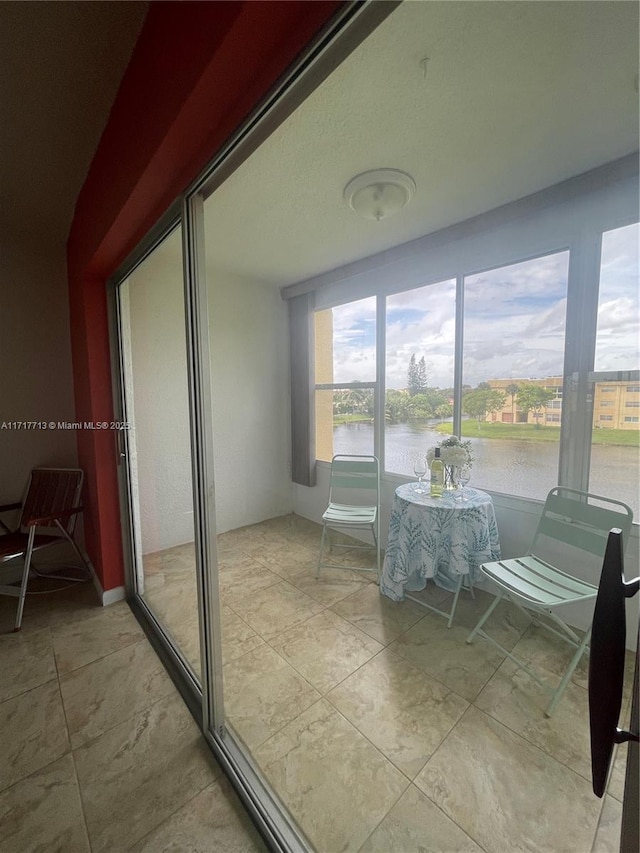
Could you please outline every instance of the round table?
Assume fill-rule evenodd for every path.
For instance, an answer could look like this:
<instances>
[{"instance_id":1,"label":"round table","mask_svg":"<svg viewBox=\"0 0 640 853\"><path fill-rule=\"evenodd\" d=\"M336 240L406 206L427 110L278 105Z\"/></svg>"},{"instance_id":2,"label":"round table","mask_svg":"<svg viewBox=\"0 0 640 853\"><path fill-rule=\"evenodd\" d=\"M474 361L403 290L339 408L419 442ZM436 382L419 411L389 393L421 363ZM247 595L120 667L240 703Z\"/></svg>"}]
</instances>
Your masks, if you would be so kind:
<instances>
[{"instance_id":1,"label":"round table","mask_svg":"<svg viewBox=\"0 0 640 853\"><path fill-rule=\"evenodd\" d=\"M381 592L397 602L405 598L405 592L423 590L429 578L438 585L457 594L464 578L471 587L480 575L480 564L500 558L500 546L494 508L490 495L478 489L466 487L465 492L466 501L461 501L458 491L445 491L440 498L416 492L416 483L402 484L396 489L392 507L386 553L380 585Z\"/></svg>"}]
</instances>

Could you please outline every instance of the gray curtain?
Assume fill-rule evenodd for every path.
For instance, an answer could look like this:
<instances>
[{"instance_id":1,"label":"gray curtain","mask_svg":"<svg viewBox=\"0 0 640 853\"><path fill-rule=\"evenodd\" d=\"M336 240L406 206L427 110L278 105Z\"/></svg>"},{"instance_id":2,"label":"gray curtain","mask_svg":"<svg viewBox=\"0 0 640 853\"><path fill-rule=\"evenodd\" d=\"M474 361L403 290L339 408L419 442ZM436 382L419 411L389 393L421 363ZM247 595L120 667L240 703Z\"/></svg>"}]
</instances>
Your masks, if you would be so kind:
<instances>
[{"instance_id":1,"label":"gray curtain","mask_svg":"<svg viewBox=\"0 0 640 853\"><path fill-rule=\"evenodd\" d=\"M291 393L291 440L292 478L293 482L307 486L315 486L315 422L314 359L314 293L310 292L288 299L289 309Z\"/></svg>"}]
</instances>

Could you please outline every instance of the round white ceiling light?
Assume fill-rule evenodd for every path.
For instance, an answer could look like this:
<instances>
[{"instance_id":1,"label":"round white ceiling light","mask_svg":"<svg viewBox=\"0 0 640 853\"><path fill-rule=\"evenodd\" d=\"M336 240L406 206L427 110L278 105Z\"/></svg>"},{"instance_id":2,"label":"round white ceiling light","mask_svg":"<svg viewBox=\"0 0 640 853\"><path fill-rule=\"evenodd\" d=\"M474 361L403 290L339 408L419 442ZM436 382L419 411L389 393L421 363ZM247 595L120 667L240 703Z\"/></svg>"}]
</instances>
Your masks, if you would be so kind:
<instances>
[{"instance_id":1,"label":"round white ceiling light","mask_svg":"<svg viewBox=\"0 0 640 853\"><path fill-rule=\"evenodd\" d=\"M365 218L380 221L396 214L410 202L416 190L416 185L412 177L407 173L394 169L377 169L364 172L351 179L344 189L344 198L347 204L357 213Z\"/></svg>"}]
</instances>

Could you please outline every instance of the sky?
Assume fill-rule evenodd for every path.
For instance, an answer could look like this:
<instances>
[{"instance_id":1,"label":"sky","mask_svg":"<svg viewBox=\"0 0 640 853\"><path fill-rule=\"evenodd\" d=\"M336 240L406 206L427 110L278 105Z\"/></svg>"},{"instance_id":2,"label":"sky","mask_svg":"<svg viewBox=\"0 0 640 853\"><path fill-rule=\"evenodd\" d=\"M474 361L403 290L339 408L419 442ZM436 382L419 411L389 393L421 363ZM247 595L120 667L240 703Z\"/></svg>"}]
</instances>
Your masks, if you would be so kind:
<instances>
[{"instance_id":1,"label":"sky","mask_svg":"<svg viewBox=\"0 0 640 853\"><path fill-rule=\"evenodd\" d=\"M465 277L464 355L463 382L474 387L484 380L509 378L542 378L562 375L564 346L568 263L568 251ZM426 361L429 385L445 388L453 386L455 315L455 281L440 283L387 297L386 348L387 388L406 389L408 364L412 353ZM638 285L638 238L640 227L636 224L604 234L596 352L596 370L630 370L640 368L638 348L640 329ZM334 382L375 381L375 297L333 308L334 336Z\"/></svg>"}]
</instances>

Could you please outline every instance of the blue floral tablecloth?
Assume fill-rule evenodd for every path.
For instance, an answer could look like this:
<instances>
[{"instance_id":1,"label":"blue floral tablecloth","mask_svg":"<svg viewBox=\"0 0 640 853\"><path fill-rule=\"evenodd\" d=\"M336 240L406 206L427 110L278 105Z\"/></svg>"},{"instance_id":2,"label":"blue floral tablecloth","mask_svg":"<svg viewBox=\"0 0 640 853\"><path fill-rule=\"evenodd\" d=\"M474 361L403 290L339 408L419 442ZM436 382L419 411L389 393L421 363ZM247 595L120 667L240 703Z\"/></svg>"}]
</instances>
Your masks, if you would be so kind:
<instances>
[{"instance_id":1,"label":"blue floral tablecloth","mask_svg":"<svg viewBox=\"0 0 640 853\"><path fill-rule=\"evenodd\" d=\"M491 497L485 492L470 487L465 490L466 502L456 499L456 492L446 492L439 499L415 492L415 483L401 485L396 490L392 507L386 553L380 585L381 593L396 601L402 600L406 591L423 590L429 577L443 588L453 591L457 589L461 575L469 575L472 584L480 577L480 564L500 558L499 536Z\"/></svg>"}]
</instances>

